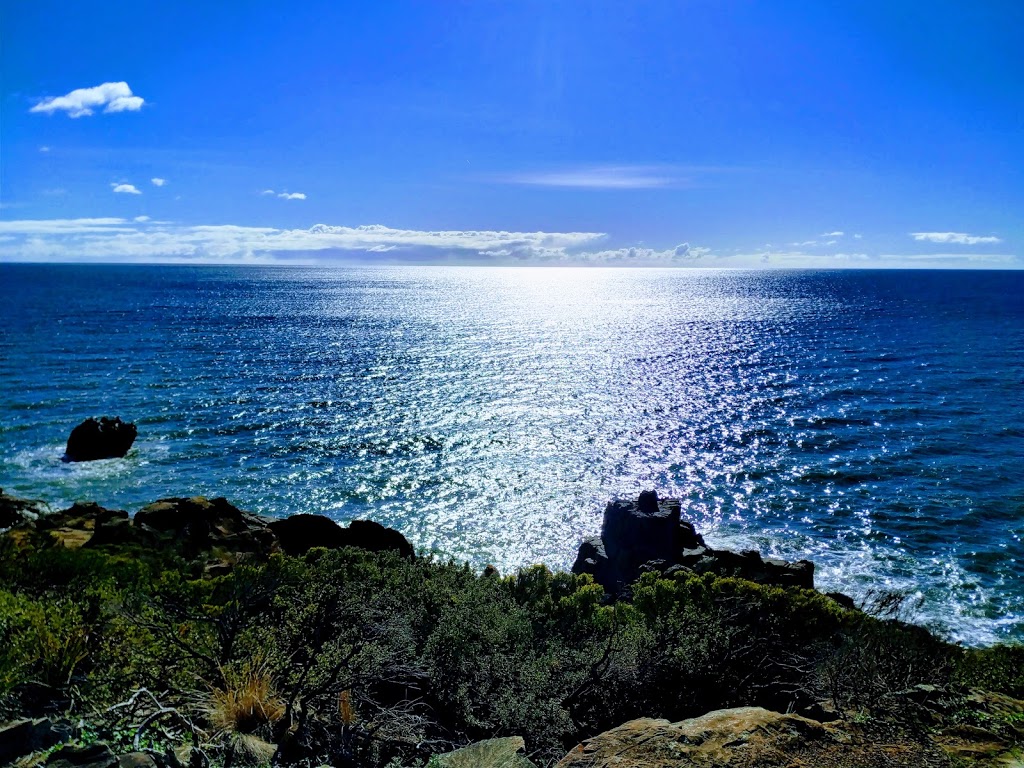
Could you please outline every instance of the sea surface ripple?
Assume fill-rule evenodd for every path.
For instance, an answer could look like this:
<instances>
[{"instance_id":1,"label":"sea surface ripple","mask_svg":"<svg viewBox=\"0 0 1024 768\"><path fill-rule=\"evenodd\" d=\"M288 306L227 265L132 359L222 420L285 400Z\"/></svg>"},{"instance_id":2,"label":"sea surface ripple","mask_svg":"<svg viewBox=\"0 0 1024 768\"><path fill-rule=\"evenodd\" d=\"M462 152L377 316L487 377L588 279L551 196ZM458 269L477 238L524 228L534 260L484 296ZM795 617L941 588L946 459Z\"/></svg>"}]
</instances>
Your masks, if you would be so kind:
<instances>
[{"instance_id":1,"label":"sea surface ripple","mask_svg":"<svg viewBox=\"0 0 1024 768\"><path fill-rule=\"evenodd\" d=\"M130 510L171 495L223 495L244 508L271 515L318 511L341 521L369 517L402 530L419 548L505 570L536 561L567 568L582 536L598 531L605 502L649 487L683 499L684 512L713 545L760 549L768 555L815 560L819 586L863 596L873 589L906 589L924 599L917 619L967 644L1024 638L1024 272L788 272L527 268L230 268L0 265L0 486L11 493L44 499L55 507L83 498ZM68 432L80 419L105 413L136 421L140 438L126 459L80 464L59 462Z\"/></svg>"}]
</instances>

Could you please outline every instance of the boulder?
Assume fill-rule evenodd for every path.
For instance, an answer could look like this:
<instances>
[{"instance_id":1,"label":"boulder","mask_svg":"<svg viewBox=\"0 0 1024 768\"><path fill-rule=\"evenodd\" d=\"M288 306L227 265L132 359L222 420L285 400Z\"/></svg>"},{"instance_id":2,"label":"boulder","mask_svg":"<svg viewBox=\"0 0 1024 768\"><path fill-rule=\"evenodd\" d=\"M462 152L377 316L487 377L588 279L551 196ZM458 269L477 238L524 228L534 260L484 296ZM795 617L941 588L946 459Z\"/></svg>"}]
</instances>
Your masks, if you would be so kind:
<instances>
[{"instance_id":1,"label":"boulder","mask_svg":"<svg viewBox=\"0 0 1024 768\"><path fill-rule=\"evenodd\" d=\"M404 558L414 558L414 549L410 542L398 531L370 520L353 520L346 529L348 536L347 545L356 547L370 551L395 551Z\"/></svg>"},{"instance_id":2,"label":"boulder","mask_svg":"<svg viewBox=\"0 0 1024 768\"><path fill-rule=\"evenodd\" d=\"M405 557L414 558L414 549L405 537L398 531L369 520L354 520L346 529L325 516L313 514L299 514L270 522L269 527L277 537L282 549L290 555L300 555L316 547L335 549L348 546L374 551L394 551Z\"/></svg>"},{"instance_id":3,"label":"boulder","mask_svg":"<svg viewBox=\"0 0 1024 768\"><path fill-rule=\"evenodd\" d=\"M124 457L131 447L137 436L137 427L132 423L123 422L119 417L112 418L102 417L98 420L94 418L87 419L73 429L68 439L63 460L70 462L88 461Z\"/></svg>"},{"instance_id":4,"label":"boulder","mask_svg":"<svg viewBox=\"0 0 1024 768\"><path fill-rule=\"evenodd\" d=\"M117 758L105 743L96 743L88 746L65 746L51 754L44 764L50 768L117 768L118 764Z\"/></svg>"},{"instance_id":5,"label":"boulder","mask_svg":"<svg viewBox=\"0 0 1024 768\"><path fill-rule=\"evenodd\" d=\"M270 522L269 527L277 537L281 547L285 553L295 556L301 555L316 547L334 549L345 546L345 530L334 521L322 515L301 513Z\"/></svg>"},{"instance_id":6,"label":"boulder","mask_svg":"<svg viewBox=\"0 0 1024 768\"><path fill-rule=\"evenodd\" d=\"M277 550L277 538L268 526L269 520L236 508L223 498L208 499L199 496L190 498L167 498L146 506L135 515L134 526L143 536L149 535L158 542L175 547L188 559L216 549L220 556L226 556L232 562L249 557L264 558Z\"/></svg>"},{"instance_id":7,"label":"boulder","mask_svg":"<svg viewBox=\"0 0 1024 768\"><path fill-rule=\"evenodd\" d=\"M4 765L14 762L17 758L41 751L70 740L73 732L72 726L67 722L53 721L47 718L33 720L23 719L0 725L0 764Z\"/></svg>"},{"instance_id":8,"label":"boulder","mask_svg":"<svg viewBox=\"0 0 1024 768\"><path fill-rule=\"evenodd\" d=\"M98 546L102 544L120 544L139 541L139 537L132 527L128 513L123 510L113 510L107 509L93 502L77 502L70 507L53 514L39 517L35 522L36 531L48 535L56 544L69 548L77 548L81 546Z\"/></svg>"},{"instance_id":9,"label":"boulder","mask_svg":"<svg viewBox=\"0 0 1024 768\"><path fill-rule=\"evenodd\" d=\"M712 712L700 717L673 723L666 720L638 719L584 741L557 764L557 768L685 768L695 765L704 768L727 768L742 766L757 766L761 768L780 768L798 765L829 765L833 762L802 762L797 756L820 753L824 755L839 746L840 739L826 725L795 715L786 715L753 706Z\"/></svg>"},{"instance_id":10,"label":"boulder","mask_svg":"<svg viewBox=\"0 0 1024 768\"><path fill-rule=\"evenodd\" d=\"M765 584L813 588L814 564L808 561L789 562L772 558L765 559L755 550L736 552L709 548L690 522L681 520L681 503L674 499L659 499L655 491L645 491L634 501L614 500L606 508L600 536L584 539L572 569L574 573L588 573L612 595L621 595L644 571L653 570L666 574L676 573L682 568L696 572L739 577Z\"/></svg>"},{"instance_id":11,"label":"boulder","mask_svg":"<svg viewBox=\"0 0 1024 768\"><path fill-rule=\"evenodd\" d=\"M158 763L152 756L143 752L132 752L118 757L118 768L158 768Z\"/></svg>"},{"instance_id":12,"label":"boulder","mask_svg":"<svg viewBox=\"0 0 1024 768\"><path fill-rule=\"evenodd\" d=\"M15 527L34 520L45 512L42 503L19 498L6 494L0 488L0 529Z\"/></svg>"},{"instance_id":13,"label":"boulder","mask_svg":"<svg viewBox=\"0 0 1024 768\"><path fill-rule=\"evenodd\" d=\"M535 768L535 764L520 753L525 747L524 739L518 736L484 740L454 751L434 756L430 761L431 765L437 764L443 768Z\"/></svg>"},{"instance_id":14,"label":"boulder","mask_svg":"<svg viewBox=\"0 0 1024 768\"><path fill-rule=\"evenodd\" d=\"M673 499L659 500L655 491L644 491L636 501L614 500L606 506L600 537L585 540L579 551L573 573L591 573L610 593L617 594L637 578L641 566L652 561L665 561L668 565L678 562L677 554L684 544L698 544L698 539L692 527L680 526L680 502Z\"/></svg>"}]
</instances>

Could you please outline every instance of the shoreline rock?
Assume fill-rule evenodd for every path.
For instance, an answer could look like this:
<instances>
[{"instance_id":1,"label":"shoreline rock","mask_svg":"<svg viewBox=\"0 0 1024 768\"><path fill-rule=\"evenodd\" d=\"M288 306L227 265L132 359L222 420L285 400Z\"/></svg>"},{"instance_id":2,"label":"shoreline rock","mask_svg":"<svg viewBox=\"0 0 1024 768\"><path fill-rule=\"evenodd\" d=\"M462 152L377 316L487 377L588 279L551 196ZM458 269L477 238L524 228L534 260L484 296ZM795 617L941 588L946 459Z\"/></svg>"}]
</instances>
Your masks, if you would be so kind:
<instances>
[{"instance_id":1,"label":"shoreline rock","mask_svg":"<svg viewBox=\"0 0 1024 768\"><path fill-rule=\"evenodd\" d=\"M735 576L763 584L814 589L814 564L807 560L790 562L775 558L763 558L756 549L739 552L709 547L691 523L681 519L681 502L676 499L660 499L655 490L641 492L637 500L612 500L606 507L600 536L585 538L579 549L572 573L589 573L612 596L621 595L646 569L668 573L683 567L699 574L712 573L722 576Z\"/></svg>"},{"instance_id":2,"label":"shoreline rock","mask_svg":"<svg viewBox=\"0 0 1024 768\"><path fill-rule=\"evenodd\" d=\"M303 514L281 519L268 518L240 510L222 497L210 499L198 496L165 498L145 506L132 517L127 511L107 509L93 502L78 502L59 512L43 512L34 506L34 516L12 513L6 536L20 546L62 547L69 549L107 547L131 547L171 551L189 561L201 561L208 576L222 575L239 563L250 561L262 562L277 551L299 556L317 546L332 549L352 547L374 551L394 551L406 558L415 558L414 547L400 532L371 521L355 520L345 527L322 515ZM18 512L18 500L0 493L0 512L9 508Z\"/></svg>"}]
</instances>

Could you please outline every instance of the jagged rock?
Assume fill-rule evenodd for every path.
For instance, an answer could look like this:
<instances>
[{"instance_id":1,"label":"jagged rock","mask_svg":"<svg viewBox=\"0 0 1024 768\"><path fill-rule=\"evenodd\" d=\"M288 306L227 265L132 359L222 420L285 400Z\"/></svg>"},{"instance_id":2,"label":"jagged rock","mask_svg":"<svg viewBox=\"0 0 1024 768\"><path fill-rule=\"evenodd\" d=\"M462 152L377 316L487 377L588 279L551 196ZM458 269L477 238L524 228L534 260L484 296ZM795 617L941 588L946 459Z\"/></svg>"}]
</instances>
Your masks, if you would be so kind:
<instances>
[{"instance_id":1,"label":"jagged rock","mask_svg":"<svg viewBox=\"0 0 1024 768\"><path fill-rule=\"evenodd\" d=\"M755 765L761 768L778 768L799 764L794 759L796 748L819 742L827 744L837 742L836 736L823 724L795 715L786 715L755 707L743 707L712 712L700 717L673 723L666 720L640 719L632 721L583 742L557 764L557 768L628 768L650 767L667 768L698 766L709 768Z\"/></svg>"},{"instance_id":2,"label":"jagged rock","mask_svg":"<svg viewBox=\"0 0 1024 768\"><path fill-rule=\"evenodd\" d=\"M0 725L0 764L8 764L20 757L28 755L34 752L48 749L56 745L71 740L73 729L70 723L43 718L34 720L24 719Z\"/></svg>"},{"instance_id":3,"label":"jagged rock","mask_svg":"<svg viewBox=\"0 0 1024 768\"><path fill-rule=\"evenodd\" d=\"M572 571L576 573L589 573L611 593L617 594L637 578L641 566L649 562L661 560L671 564L678 562L677 555L684 544L697 543L690 538L696 535L691 527L680 527L680 503L671 499L660 501L655 491L644 491L636 501L616 500L609 503L605 510L601 536L586 539L580 549Z\"/></svg>"},{"instance_id":4,"label":"jagged rock","mask_svg":"<svg viewBox=\"0 0 1024 768\"><path fill-rule=\"evenodd\" d=\"M269 522L269 527L278 538L282 549L290 555L301 555L315 547L334 549L346 546L351 546L373 551L395 551L405 557L414 557L413 547L400 532L371 521L363 520L353 520L346 529L325 516L312 514L299 514Z\"/></svg>"},{"instance_id":5,"label":"jagged rock","mask_svg":"<svg viewBox=\"0 0 1024 768\"><path fill-rule=\"evenodd\" d=\"M525 747L524 739L517 736L484 740L451 752L434 756L431 763L436 763L445 768L536 768L534 763L520 753Z\"/></svg>"},{"instance_id":6,"label":"jagged rock","mask_svg":"<svg viewBox=\"0 0 1024 768\"><path fill-rule=\"evenodd\" d=\"M298 556L316 547L332 549L339 548L345 545L344 529L334 521L322 515L301 513L270 522L269 527L278 538L281 548L289 555Z\"/></svg>"},{"instance_id":7,"label":"jagged rock","mask_svg":"<svg viewBox=\"0 0 1024 768\"><path fill-rule=\"evenodd\" d=\"M239 510L223 498L192 497L162 499L141 509L134 518L134 526L142 532L151 534L159 541L171 544L182 552L184 556L191 558L215 548L228 555L231 561L248 556L265 557L277 550L277 538L267 525L267 519Z\"/></svg>"},{"instance_id":8,"label":"jagged rock","mask_svg":"<svg viewBox=\"0 0 1024 768\"><path fill-rule=\"evenodd\" d=\"M606 506L601 535L583 540L572 569L574 573L588 573L612 595L620 594L647 569L673 574L683 567L696 572L739 577L765 584L813 588L814 564L805 560L793 563L773 558L763 559L758 551L736 552L709 548L691 523L680 519L680 501L672 499L659 499L655 491L644 491L635 502L619 500L613 501Z\"/></svg>"},{"instance_id":9,"label":"jagged rock","mask_svg":"<svg viewBox=\"0 0 1024 768\"><path fill-rule=\"evenodd\" d=\"M19 498L6 494L0 488L0 529L18 526L32 521L44 513L44 506L39 502Z\"/></svg>"},{"instance_id":10,"label":"jagged rock","mask_svg":"<svg viewBox=\"0 0 1024 768\"><path fill-rule=\"evenodd\" d=\"M88 746L65 746L50 755L45 764L51 768L117 768L118 760L105 743L96 743Z\"/></svg>"},{"instance_id":11,"label":"jagged rock","mask_svg":"<svg viewBox=\"0 0 1024 768\"><path fill-rule=\"evenodd\" d=\"M371 551L396 551L403 557L410 558L414 557L414 549L405 537L398 531L369 520L354 520L349 525L347 529L348 538L347 545Z\"/></svg>"},{"instance_id":12,"label":"jagged rock","mask_svg":"<svg viewBox=\"0 0 1024 768\"><path fill-rule=\"evenodd\" d=\"M98 420L94 418L87 419L73 429L68 439L63 460L70 462L87 461L125 457L137 437L136 424L124 422L118 417L112 418L102 417Z\"/></svg>"},{"instance_id":13,"label":"jagged rock","mask_svg":"<svg viewBox=\"0 0 1024 768\"><path fill-rule=\"evenodd\" d=\"M47 534L58 544L67 548L77 548L83 546L96 546L102 544L119 544L137 540L128 513L122 510L109 510L93 502L76 502L72 507L53 514L40 517L35 521L35 529L41 533Z\"/></svg>"}]
</instances>

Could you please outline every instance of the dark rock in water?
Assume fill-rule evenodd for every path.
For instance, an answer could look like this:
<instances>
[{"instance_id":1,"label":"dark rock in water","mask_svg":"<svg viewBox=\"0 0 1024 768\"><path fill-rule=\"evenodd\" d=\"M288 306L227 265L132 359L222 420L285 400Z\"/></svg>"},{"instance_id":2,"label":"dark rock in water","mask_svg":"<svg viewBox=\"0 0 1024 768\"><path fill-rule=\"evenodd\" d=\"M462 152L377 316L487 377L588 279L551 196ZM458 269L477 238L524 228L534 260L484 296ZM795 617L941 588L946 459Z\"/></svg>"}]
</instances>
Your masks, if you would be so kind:
<instances>
[{"instance_id":1,"label":"dark rock in water","mask_svg":"<svg viewBox=\"0 0 1024 768\"><path fill-rule=\"evenodd\" d=\"M270 522L269 527L278 538L282 549L290 555L300 555L316 547L334 549L349 546L375 551L396 551L404 557L414 558L414 548L400 532L371 521L355 520L345 529L326 516L311 514L300 514Z\"/></svg>"},{"instance_id":2,"label":"dark rock in water","mask_svg":"<svg viewBox=\"0 0 1024 768\"><path fill-rule=\"evenodd\" d=\"M94 418L87 419L73 429L68 439L64 459L69 462L88 461L124 457L137 437L137 427L132 423L123 422L118 416L112 419L103 417L98 420Z\"/></svg>"},{"instance_id":3,"label":"dark rock in water","mask_svg":"<svg viewBox=\"0 0 1024 768\"><path fill-rule=\"evenodd\" d=\"M813 588L814 564L805 560L793 563L771 558L765 559L756 551L735 552L709 548L690 522L680 520L681 504L676 499L659 499L655 491L644 491L636 501L614 500L606 507L601 535L584 539L572 569L574 573L588 573L612 595L620 594L645 571L675 573L684 568L696 572L739 577L765 584Z\"/></svg>"},{"instance_id":4,"label":"dark rock in water","mask_svg":"<svg viewBox=\"0 0 1024 768\"><path fill-rule=\"evenodd\" d=\"M60 749L50 755L44 764L52 768L115 768L118 764L118 760L105 743L96 743L88 746L67 746Z\"/></svg>"}]
</instances>

